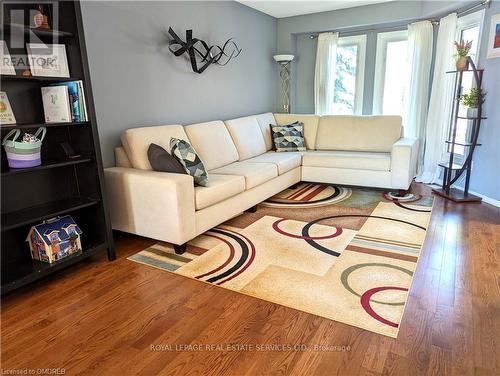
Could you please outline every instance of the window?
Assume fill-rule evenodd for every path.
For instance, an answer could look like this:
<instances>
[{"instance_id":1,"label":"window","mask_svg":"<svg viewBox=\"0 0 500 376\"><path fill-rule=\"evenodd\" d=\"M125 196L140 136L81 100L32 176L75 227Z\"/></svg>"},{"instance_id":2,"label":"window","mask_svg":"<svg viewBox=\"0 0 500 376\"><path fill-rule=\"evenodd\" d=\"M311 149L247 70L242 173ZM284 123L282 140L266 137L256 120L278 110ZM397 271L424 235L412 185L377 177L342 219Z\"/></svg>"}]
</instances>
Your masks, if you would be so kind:
<instances>
[{"instance_id":1,"label":"window","mask_svg":"<svg viewBox=\"0 0 500 376\"><path fill-rule=\"evenodd\" d=\"M457 32L456 39L462 41L472 41L472 46L469 54L476 65L478 61L479 46L481 35L481 26L483 23L484 11L480 11L459 18L457 24ZM457 128L456 141L460 143L466 143L470 141L470 132L473 125L472 120L466 119L467 115L467 109L460 105L459 110L459 118L457 121ZM462 80L462 94L469 93L474 84L474 79L471 73L464 73ZM461 163L463 157L467 150L465 146L455 145L454 152L458 154L457 163ZM449 135L451 139L451 126L450 124Z\"/></svg>"},{"instance_id":2,"label":"window","mask_svg":"<svg viewBox=\"0 0 500 376\"><path fill-rule=\"evenodd\" d=\"M335 69L334 98L334 105L333 103L334 114L361 114L362 110L364 75L364 70L366 43L366 35L358 35L360 36L343 37L339 39L337 47L337 53Z\"/></svg>"},{"instance_id":3,"label":"window","mask_svg":"<svg viewBox=\"0 0 500 376\"><path fill-rule=\"evenodd\" d=\"M408 53L408 34L406 29L399 31L379 33L377 36L377 47L375 72L373 113L387 115L399 115L403 117L403 124L405 124L407 97L410 65Z\"/></svg>"}]
</instances>

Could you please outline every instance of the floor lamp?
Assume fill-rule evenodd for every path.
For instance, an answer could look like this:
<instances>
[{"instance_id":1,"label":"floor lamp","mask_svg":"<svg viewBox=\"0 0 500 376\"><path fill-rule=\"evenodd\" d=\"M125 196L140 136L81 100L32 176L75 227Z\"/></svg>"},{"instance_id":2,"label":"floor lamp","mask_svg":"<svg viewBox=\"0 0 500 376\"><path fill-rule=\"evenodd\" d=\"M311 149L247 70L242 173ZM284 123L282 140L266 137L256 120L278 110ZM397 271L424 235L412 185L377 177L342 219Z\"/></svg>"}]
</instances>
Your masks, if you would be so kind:
<instances>
[{"instance_id":1,"label":"floor lamp","mask_svg":"<svg viewBox=\"0 0 500 376\"><path fill-rule=\"evenodd\" d=\"M294 55L286 54L273 55L274 60L280 65L281 91L282 101L282 113L289 113L290 95L290 69L289 69L291 61L294 59Z\"/></svg>"}]
</instances>

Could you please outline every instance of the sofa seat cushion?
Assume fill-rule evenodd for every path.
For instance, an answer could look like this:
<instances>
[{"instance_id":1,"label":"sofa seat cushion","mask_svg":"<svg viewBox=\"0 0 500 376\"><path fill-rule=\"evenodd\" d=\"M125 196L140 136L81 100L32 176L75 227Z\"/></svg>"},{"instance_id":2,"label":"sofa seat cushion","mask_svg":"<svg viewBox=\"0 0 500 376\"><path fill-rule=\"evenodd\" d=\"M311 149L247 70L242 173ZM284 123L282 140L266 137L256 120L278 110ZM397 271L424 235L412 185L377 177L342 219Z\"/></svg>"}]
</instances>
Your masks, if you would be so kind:
<instances>
[{"instance_id":1,"label":"sofa seat cushion","mask_svg":"<svg viewBox=\"0 0 500 376\"><path fill-rule=\"evenodd\" d=\"M245 161L243 162L236 162L226 166L210 171L210 174L234 175L243 176L245 179L246 190L248 190L264 183L278 176L278 169L276 165L272 163L258 163Z\"/></svg>"},{"instance_id":2,"label":"sofa seat cushion","mask_svg":"<svg viewBox=\"0 0 500 376\"><path fill-rule=\"evenodd\" d=\"M194 190L195 196L195 206L196 210L200 210L225 200L245 191L245 179L243 176L233 175L224 175L210 174L210 178L206 186L196 186Z\"/></svg>"},{"instance_id":3,"label":"sofa seat cushion","mask_svg":"<svg viewBox=\"0 0 500 376\"><path fill-rule=\"evenodd\" d=\"M360 170L390 171L391 159L391 153L360 152L350 151L311 151L304 154L302 164L303 166L312 167L323 167L340 168Z\"/></svg>"},{"instance_id":4,"label":"sofa seat cushion","mask_svg":"<svg viewBox=\"0 0 500 376\"><path fill-rule=\"evenodd\" d=\"M248 162L263 163L272 163L277 166L279 175L281 175L301 165L302 157L302 153L298 152L291 152L283 153L275 152L271 151L261 155L248 160Z\"/></svg>"}]
</instances>

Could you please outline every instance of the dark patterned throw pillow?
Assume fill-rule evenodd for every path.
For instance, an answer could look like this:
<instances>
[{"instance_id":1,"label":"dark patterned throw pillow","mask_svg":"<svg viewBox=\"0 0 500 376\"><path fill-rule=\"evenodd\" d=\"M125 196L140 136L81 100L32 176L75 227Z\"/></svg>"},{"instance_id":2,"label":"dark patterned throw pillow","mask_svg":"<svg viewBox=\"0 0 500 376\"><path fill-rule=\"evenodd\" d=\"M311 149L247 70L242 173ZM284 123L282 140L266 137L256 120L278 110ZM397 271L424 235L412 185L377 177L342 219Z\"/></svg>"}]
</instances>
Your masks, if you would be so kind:
<instances>
[{"instance_id":1,"label":"dark patterned throw pillow","mask_svg":"<svg viewBox=\"0 0 500 376\"><path fill-rule=\"evenodd\" d=\"M175 138L171 138L170 143L171 152L178 160L189 175L193 176L195 184L206 186L208 182L208 174L204 165L202 161L198 155L193 147L186 141L179 139Z\"/></svg>"},{"instance_id":2,"label":"dark patterned throw pillow","mask_svg":"<svg viewBox=\"0 0 500 376\"><path fill-rule=\"evenodd\" d=\"M304 137L303 132L304 126L302 122L299 122L288 125L282 125L284 126L276 125L272 126L273 137L273 141L277 152L304 151L306 150Z\"/></svg>"},{"instance_id":3,"label":"dark patterned throw pillow","mask_svg":"<svg viewBox=\"0 0 500 376\"><path fill-rule=\"evenodd\" d=\"M273 127L277 125L275 124L269 124L270 128L271 135L271 139L273 140L272 150L276 151L276 146L274 143L274 134ZM282 124L279 126L284 127L289 127L294 126L300 123L298 122L300 121L295 121L295 122L288 124Z\"/></svg>"}]
</instances>

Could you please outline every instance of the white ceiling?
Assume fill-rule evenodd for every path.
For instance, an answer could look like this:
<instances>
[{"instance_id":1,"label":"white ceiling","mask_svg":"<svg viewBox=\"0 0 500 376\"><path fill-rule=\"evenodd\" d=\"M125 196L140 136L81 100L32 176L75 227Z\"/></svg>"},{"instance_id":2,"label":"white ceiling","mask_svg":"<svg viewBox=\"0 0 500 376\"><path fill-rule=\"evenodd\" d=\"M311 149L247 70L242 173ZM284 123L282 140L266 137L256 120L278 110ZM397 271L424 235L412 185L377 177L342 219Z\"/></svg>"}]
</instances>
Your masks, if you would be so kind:
<instances>
[{"instance_id":1,"label":"white ceiling","mask_svg":"<svg viewBox=\"0 0 500 376\"><path fill-rule=\"evenodd\" d=\"M279 18L301 15L327 11L373 4L391 1L394 0L333 0L313 1L297 0L293 1L285 0L236 0L238 2L274 17Z\"/></svg>"}]
</instances>

